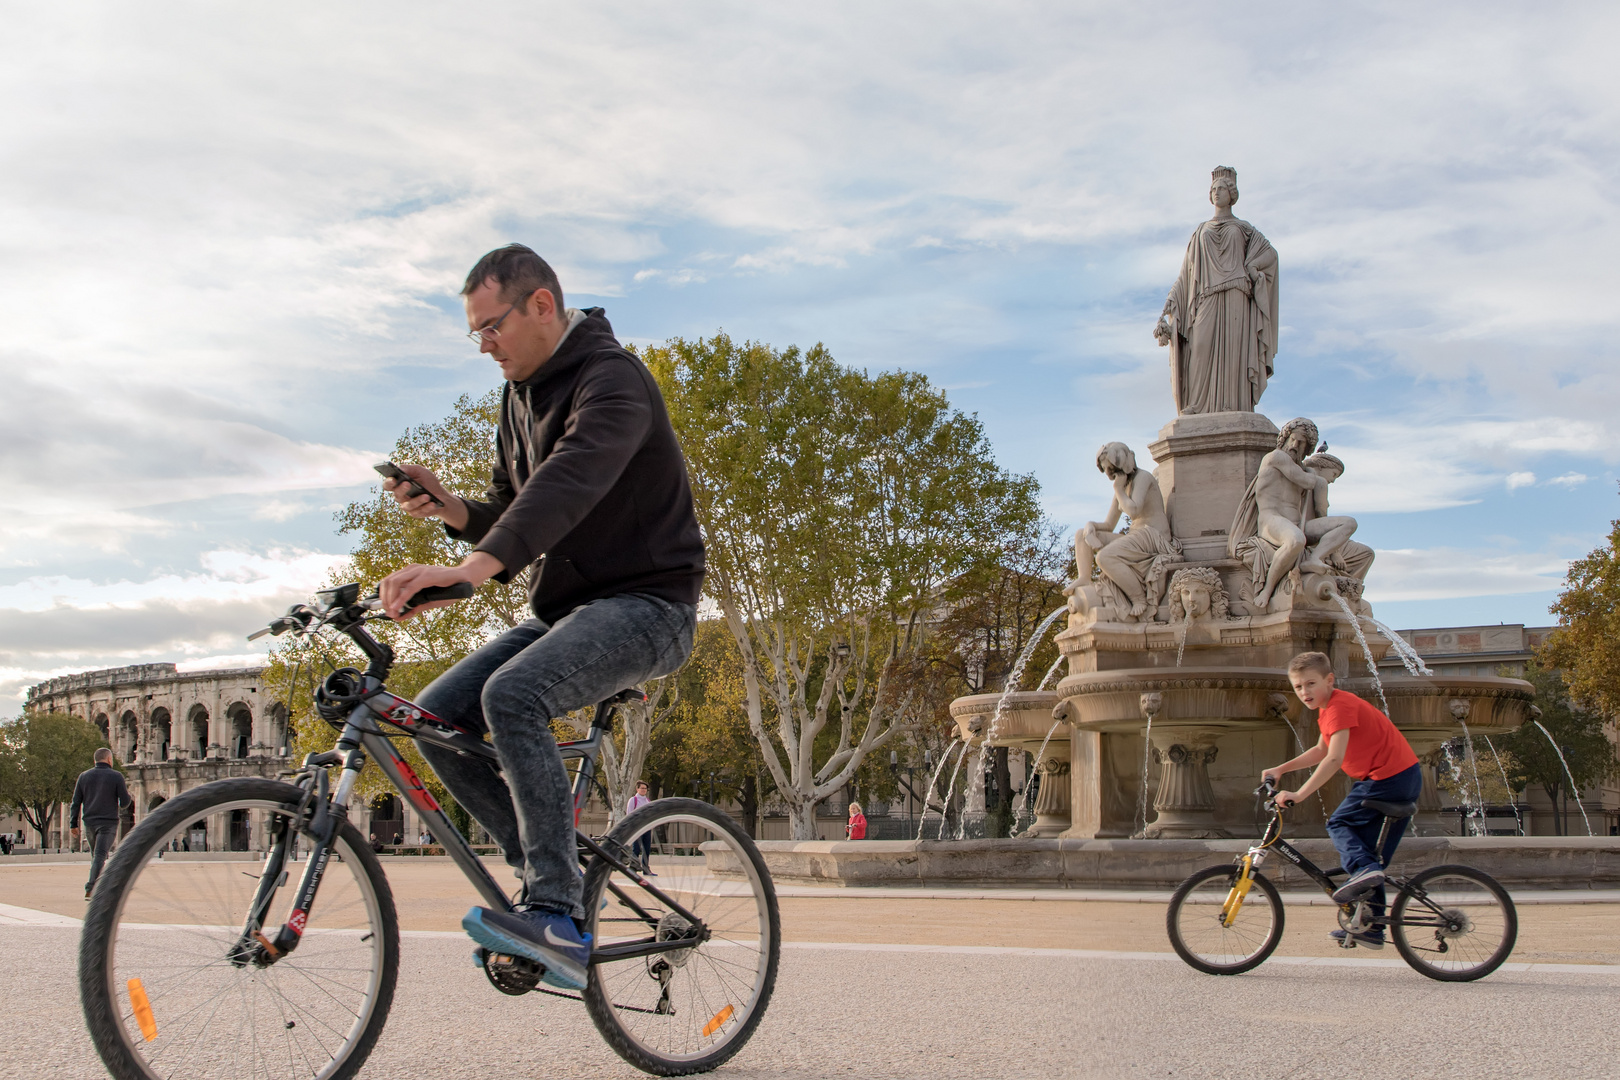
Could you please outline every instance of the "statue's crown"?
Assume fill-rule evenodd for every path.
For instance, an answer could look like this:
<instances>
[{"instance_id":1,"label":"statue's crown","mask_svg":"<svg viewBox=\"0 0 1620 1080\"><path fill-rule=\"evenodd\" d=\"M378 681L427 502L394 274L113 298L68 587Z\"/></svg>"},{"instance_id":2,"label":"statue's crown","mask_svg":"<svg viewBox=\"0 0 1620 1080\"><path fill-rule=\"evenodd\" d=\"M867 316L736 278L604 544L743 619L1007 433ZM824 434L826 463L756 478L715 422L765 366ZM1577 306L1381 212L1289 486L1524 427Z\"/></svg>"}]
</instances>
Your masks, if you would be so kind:
<instances>
[{"instance_id":1,"label":"statue's crown","mask_svg":"<svg viewBox=\"0 0 1620 1080\"><path fill-rule=\"evenodd\" d=\"M1233 167L1225 166L1217 166L1212 171L1212 185L1219 180L1226 179L1236 186L1236 172Z\"/></svg>"}]
</instances>

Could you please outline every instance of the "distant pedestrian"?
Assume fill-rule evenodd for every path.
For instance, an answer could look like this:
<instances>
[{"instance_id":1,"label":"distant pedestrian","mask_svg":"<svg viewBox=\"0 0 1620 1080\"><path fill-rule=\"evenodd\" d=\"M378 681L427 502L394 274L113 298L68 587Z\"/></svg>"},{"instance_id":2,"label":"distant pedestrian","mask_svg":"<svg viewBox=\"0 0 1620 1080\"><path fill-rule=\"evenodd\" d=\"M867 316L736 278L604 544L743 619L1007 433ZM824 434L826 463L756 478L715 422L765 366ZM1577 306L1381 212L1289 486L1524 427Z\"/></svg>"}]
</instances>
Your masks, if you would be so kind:
<instances>
[{"instance_id":1,"label":"distant pedestrian","mask_svg":"<svg viewBox=\"0 0 1620 1080\"><path fill-rule=\"evenodd\" d=\"M133 810L133 802L122 774L111 767L112 755L108 747L97 748L93 756L93 767L78 776L70 808L70 823L73 845L76 849L81 839L80 819L82 814L85 826L91 830L93 853L90 872L84 898L88 901L117 835L121 807Z\"/></svg>"},{"instance_id":2,"label":"distant pedestrian","mask_svg":"<svg viewBox=\"0 0 1620 1080\"><path fill-rule=\"evenodd\" d=\"M860 840L865 839L867 830L867 822L860 803L856 801L851 801L848 810L848 820L846 824L846 838L852 840Z\"/></svg>"},{"instance_id":3,"label":"distant pedestrian","mask_svg":"<svg viewBox=\"0 0 1620 1080\"><path fill-rule=\"evenodd\" d=\"M652 830L648 830L633 842L633 853L650 876L656 876L651 867ZM649 784L641 780L636 786L635 794L628 800L627 813L632 814L652 801L649 796Z\"/></svg>"}]
</instances>

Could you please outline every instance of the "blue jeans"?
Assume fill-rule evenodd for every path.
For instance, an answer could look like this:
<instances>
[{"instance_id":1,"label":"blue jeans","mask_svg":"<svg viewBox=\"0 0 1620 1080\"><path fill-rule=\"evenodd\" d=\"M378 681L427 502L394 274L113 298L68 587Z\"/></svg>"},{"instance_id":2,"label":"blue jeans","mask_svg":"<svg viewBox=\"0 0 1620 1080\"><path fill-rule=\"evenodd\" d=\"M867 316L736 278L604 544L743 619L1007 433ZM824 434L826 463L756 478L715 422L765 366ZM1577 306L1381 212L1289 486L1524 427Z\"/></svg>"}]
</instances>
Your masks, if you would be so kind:
<instances>
[{"instance_id":1,"label":"blue jeans","mask_svg":"<svg viewBox=\"0 0 1620 1080\"><path fill-rule=\"evenodd\" d=\"M420 743L417 747L456 800L492 835L523 879L525 901L544 910L583 918L570 780L548 721L606 699L621 690L677 670L692 652L696 608L641 594L625 594L590 602L548 626L537 619L528 620L474 651L434 681L417 699L421 706L438 717L480 733L487 731L499 758L499 771L486 762Z\"/></svg>"},{"instance_id":2,"label":"blue jeans","mask_svg":"<svg viewBox=\"0 0 1620 1080\"><path fill-rule=\"evenodd\" d=\"M1382 780L1360 780L1354 782L1346 798L1328 819L1327 830L1339 854L1342 868L1351 876L1370 867L1387 868L1411 820L1407 818L1392 822L1381 853L1375 851L1384 816L1360 805L1364 799L1373 799L1390 802L1416 802L1423 786L1421 764L1415 764L1402 772ZM1383 914L1381 890L1373 906L1373 914Z\"/></svg>"}]
</instances>

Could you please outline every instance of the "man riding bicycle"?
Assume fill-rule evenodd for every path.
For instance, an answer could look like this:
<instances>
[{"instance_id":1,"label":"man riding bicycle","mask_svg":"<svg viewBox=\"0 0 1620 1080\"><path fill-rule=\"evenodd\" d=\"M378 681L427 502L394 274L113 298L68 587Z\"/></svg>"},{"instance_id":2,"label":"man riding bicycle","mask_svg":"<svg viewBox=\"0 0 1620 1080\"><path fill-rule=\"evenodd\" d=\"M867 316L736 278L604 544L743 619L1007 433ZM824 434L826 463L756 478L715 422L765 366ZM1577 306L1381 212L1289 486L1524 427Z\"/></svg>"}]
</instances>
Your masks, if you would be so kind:
<instances>
[{"instance_id":1,"label":"man riding bicycle","mask_svg":"<svg viewBox=\"0 0 1620 1080\"><path fill-rule=\"evenodd\" d=\"M575 923L582 912L570 783L548 721L678 668L691 653L705 554L683 458L657 386L647 367L618 343L601 308L567 309L554 270L532 250L516 243L487 254L471 269L463 288L470 335L505 375L492 482L483 501L456 496L422 465L400 467L426 494L410 495L408 483L384 481L404 511L417 518L440 518L450 536L475 546L458 566L412 565L383 579L380 599L390 615L402 618L408 598L424 587L509 580L528 568L532 618L488 642L435 680L417 701L440 718L490 736L502 769L419 742L419 749L456 800L494 837L522 878L522 896L513 915L475 906L462 921L473 939L494 952L522 955L545 966L547 983L582 989L591 944Z\"/></svg>"}]
</instances>

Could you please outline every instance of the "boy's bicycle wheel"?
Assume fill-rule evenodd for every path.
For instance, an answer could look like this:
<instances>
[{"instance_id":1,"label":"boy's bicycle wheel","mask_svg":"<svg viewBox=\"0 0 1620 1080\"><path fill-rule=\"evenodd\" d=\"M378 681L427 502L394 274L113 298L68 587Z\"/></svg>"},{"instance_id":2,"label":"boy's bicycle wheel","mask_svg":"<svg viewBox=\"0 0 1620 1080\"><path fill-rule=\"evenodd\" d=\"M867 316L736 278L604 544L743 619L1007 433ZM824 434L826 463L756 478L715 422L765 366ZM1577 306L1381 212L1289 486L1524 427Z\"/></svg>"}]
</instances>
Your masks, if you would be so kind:
<instances>
[{"instance_id":1,"label":"boy's bicycle wheel","mask_svg":"<svg viewBox=\"0 0 1620 1080\"><path fill-rule=\"evenodd\" d=\"M780 921L774 887L756 846L726 813L698 800L674 798L655 801L630 815L613 830L603 845L627 862L646 860L651 882L702 921L709 934L691 948L593 964L584 998L592 1019L608 1043L629 1063L655 1075L681 1075L711 1070L738 1053L758 1024L772 995L780 951ZM664 941L684 934L691 924L631 878L599 858L591 861L584 880L584 903L596 946L653 938Z\"/></svg>"},{"instance_id":2,"label":"boy's bicycle wheel","mask_svg":"<svg viewBox=\"0 0 1620 1080\"><path fill-rule=\"evenodd\" d=\"M1492 973L1506 960L1516 942L1517 926L1516 908L1506 890L1489 875L1467 866L1443 865L1427 869L1411 879L1392 903L1390 928L1395 946L1404 960L1421 974L1440 981L1471 981Z\"/></svg>"},{"instance_id":3,"label":"boy's bicycle wheel","mask_svg":"<svg viewBox=\"0 0 1620 1080\"><path fill-rule=\"evenodd\" d=\"M271 1076L336 1080L354 1075L372 1049L389 1011L397 977L399 942L395 907L380 865L353 825L342 823L299 946L272 965L235 958L273 834L295 824L303 792L290 784L243 777L211 783L164 802L124 839L96 887L80 938L79 975L82 1004L91 1036L110 1073L120 1080ZM263 931L272 936L287 917L306 858L288 860ZM303 833L297 847L306 854L312 841Z\"/></svg>"},{"instance_id":4,"label":"boy's bicycle wheel","mask_svg":"<svg viewBox=\"0 0 1620 1080\"><path fill-rule=\"evenodd\" d=\"M1258 871L1252 874L1253 883L1230 926L1222 913L1241 868L1233 863L1201 869L1181 884L1174 893L1167 911L1167 931L1174 950L1187 964L1205 973L1229 976L1246 972L1262 963L1276 949L1284 930L1284 910L1276 887Z\"/></svg>"}]
</instances>

